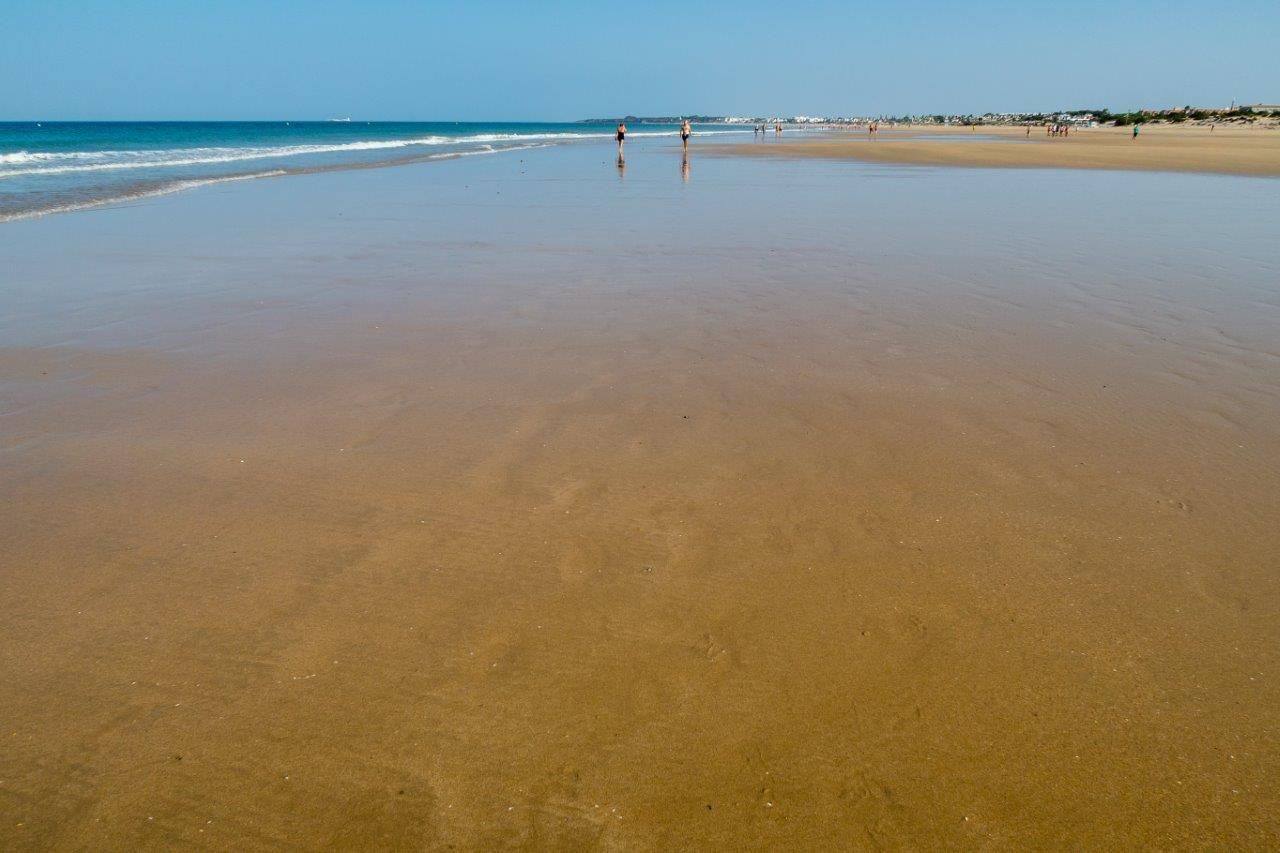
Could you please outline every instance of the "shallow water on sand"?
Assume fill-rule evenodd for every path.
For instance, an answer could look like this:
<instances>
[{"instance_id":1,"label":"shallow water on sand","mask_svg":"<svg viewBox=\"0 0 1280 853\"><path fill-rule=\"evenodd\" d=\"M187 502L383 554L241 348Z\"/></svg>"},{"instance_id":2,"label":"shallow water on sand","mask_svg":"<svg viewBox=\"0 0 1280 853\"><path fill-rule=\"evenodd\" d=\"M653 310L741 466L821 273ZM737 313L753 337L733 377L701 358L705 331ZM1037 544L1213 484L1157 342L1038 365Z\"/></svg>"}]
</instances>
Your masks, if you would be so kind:
<instances>
[{"instance_id":1,"label":"shallow water on sand","mask_svg":"<svg viewBox=\"0 0 1280 853\"><path fill-rule=\"evenodd\" d=\"M544 123L279 121L275 122L0 122L0 222L77 210L186 191L204 186L294 174L361 168L480 155L508 155L552 145L613 139L614 126L600 123ZM673 124L641 124L631 129L632 140L675 136L680 128ZM728 139L745 136L745 128L723 125L696 125L699 138Z\"/></svg>"},{"instance_id":2,"label":"shallow water on sand","mask_svg":"<svg viewBox=\"0 0 1280 853\"><path fill-rule=\"evenodd\" d=\"M1272 846L1278 841L1280 556L1271 533L1280 517L1279 201L1269 181L1189 175L932 169L701 157L655 142L633 146L620 169L609 145L217 187L141 204L0 226L0 648L0 707L6 708L0 835L4 847L409 846Z\"/></svg>"}]
</instances>

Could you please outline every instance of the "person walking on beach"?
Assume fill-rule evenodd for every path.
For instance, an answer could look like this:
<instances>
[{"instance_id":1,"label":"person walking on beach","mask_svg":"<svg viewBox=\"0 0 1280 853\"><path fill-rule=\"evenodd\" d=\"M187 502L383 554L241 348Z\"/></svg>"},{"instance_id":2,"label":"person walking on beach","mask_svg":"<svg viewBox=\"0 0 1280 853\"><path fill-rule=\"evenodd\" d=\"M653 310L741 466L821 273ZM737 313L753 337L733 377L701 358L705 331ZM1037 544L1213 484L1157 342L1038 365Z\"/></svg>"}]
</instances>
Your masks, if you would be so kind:
<instances>
[{"instance_id":1,"label":"person walking on beach","mask_svg":"<svg viewBox=\"0 0 1280 853\"><path fill-rule=\"evenodd\" d=\"M683 149L687 153L688 146L691 133L691 126L689 121L686 119L681 123L680 133Z\"/></svg>"},{"instance_id":2,"label":"person walking on beach","mask_svg":"<svg viewBox=\"0 0 1280 853\"><path fill-rule=\"evenodd\" d=\"M619 122L616 131L616 138L619 158L621 158L623 154L624 143L627 130L626 126L624 122Z\"/></svg>"},{"instance_id":3,"label":"person walking on beach","mask_svg":"<svg viewBox=\"0 0 1280 853\"><path fill-rule=\"evenodd\" d=\"M1135 142L1139 135L1139 131L1140 125L1135 123L1132 130L1132 138Z\"/></svg>"}]
</instances>

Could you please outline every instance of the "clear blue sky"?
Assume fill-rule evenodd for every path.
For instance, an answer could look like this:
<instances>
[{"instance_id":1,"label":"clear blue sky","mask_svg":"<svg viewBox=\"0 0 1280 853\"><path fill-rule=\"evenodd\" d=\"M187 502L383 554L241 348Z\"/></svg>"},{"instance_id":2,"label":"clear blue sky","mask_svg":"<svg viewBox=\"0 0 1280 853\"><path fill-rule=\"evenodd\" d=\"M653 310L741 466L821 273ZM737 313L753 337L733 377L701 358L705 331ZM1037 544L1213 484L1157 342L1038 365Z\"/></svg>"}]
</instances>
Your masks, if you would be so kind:
<instances>
[{"instance_id":1,"label":"clear blue sky","mask_svg":"<svg viewBox=\"0 0 1280 853\"><path fill-rule=\"evenodd\" d=\"M967 112L1101 106L1122 108L1280 101L1280 0L1220 0L1216 2L985 0L891 0L698 2L577 0L346 0L0 0L0 119L246 119L352 117L367 119L558 120L625 114L785 114Z\"/></svg>"}]
</instances>

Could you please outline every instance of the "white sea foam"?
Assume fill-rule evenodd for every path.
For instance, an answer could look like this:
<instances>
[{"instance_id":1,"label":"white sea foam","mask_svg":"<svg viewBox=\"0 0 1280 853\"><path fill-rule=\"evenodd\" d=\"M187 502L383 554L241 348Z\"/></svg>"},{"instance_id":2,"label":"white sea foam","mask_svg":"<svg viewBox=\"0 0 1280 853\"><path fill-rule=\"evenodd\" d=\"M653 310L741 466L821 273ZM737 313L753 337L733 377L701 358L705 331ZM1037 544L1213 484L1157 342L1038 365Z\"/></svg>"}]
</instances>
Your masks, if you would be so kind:
<instances>
[{"instance_id":1,"label":"white sea foam","mask_svg":"<svg viewBox=\"0 0 1280 853\"><path fill-rule=\"evenodd\" d=\"M31 152L23 151L0 154L0 164L18 167L0 170L0 179L30 176L219 164L264 159L289 158L298 156L411 148L420 146L469 145L497 142L564 141L611 138L614 133L584 132L549 133L494 133L455 137L435 135L417 138L390 140L364 140L345 143L252 147L198 147L194 148L57 152ZM633 137L651 137L674 136L678 131L641 131L629 133ZM745 132L734 130L698 131L699 135Z\"/></svg>"},{"instance_id":2,"label":"white sea foam","mask_svg":"<svg viewBox=\"0 0 1280 853\"><path fill-rule=\"evenodd\" d=\"M40 217L52 214L77 211L148 198L166 195L209 185L283 175L288 173L282 169L256 173L180 181L149 189L126 193L104 198L6 214L0 213L0 223Z\"/></svg>"},{"instance_id":3,"label":"white sea foam","mask_svg":"<svg viewBox=\"0 0 1280 853\"><path fill-rule=\"evenodd\" d=\"M114 155L129 152L95 151L43 152L16 151L16 152L0 153L0 164L7 163L18 164L25 163L54 162L66 160L92 160L109 158Z\"/></svg>"},{"instance_id":4,"label":"white sea foam","mask_svg":"<svg viewBox=\"0 0 1280 853\"><path fill-rule=\"evenodd\" d=\"M0 223L36 218L53 214L79 211L166 195L216 184L287 175L290 171L283 169L277 169L262 172L177 181L157 187L123 193L107 197L42 208L0 214ZM546 147L551 144L545 142L496 148L489 146L467 151L444 152L430 155L430 159L450 159L469 156L527 150Z\"/></svg>"},{"instance_id":5,"label":"white sea foam","mask_svg":"<svg viewBox=\"0 0 1280 853\"><path fill-rule=\"evenodd\" d=\"M34 167L0 170L0 178L24 176L216 164L262 159L295 157L302 155L402 148L418 145L434 145L447 144L450 140L446 137L433 136L416 139L400 140L361 141L340 144L261 147L209 147L197 148L90 152L66 152L75 155L90 155L82 159L101 159L107 162L97 162L51 165L38 165ZM28 162L44 163L52 157L24 153L31 158Z\"/></svg>"}]
</instances>

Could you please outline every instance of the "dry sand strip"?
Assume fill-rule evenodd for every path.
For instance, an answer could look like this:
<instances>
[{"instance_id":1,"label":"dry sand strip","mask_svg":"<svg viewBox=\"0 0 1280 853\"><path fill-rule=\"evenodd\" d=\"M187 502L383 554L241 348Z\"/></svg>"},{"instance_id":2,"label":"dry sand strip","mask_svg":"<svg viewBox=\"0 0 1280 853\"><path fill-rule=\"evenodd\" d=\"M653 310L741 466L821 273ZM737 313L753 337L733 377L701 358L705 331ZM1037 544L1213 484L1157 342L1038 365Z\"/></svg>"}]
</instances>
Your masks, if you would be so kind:
<instances>
[{"instance_id":1,"label":"dry sand strip","mask_svg":"<svg viewBox=\"0 0 1280 853\"><path fill-rule=\"evenodd\" d=\"M1280 176L1280 130L1269 128L1189 128L1144 126L1135 140L1129 127L1078 130L1065 138L1047 138L1042 128L1033 127L1028 138L1023 128L979 128L982 135L1008 138L973 138L970 131L918 128L902 132L882 132L880 138L870 139L865 132L850 131L847 137L835 136L777 144L742 144L715 146L718 152L762 156L811 157L922 165L991 168L1070 168L1194 172L1258 176ZM955 141L937 137L955 135Z\"/></svg>"}]
</instances>

